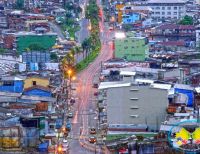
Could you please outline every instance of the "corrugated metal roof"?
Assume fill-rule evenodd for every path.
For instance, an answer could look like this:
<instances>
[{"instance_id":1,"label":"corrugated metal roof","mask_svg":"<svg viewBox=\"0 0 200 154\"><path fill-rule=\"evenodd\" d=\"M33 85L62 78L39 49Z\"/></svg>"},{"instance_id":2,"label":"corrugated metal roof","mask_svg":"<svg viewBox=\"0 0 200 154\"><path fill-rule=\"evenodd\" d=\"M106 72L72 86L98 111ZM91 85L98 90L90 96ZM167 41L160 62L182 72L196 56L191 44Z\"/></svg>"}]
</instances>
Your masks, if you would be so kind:
<instances>
[{"instance_id":1,"label":"corrugated metal roof","mask_svg":"<svg viewBox=\"0 0 200 154\"><path fill-rule=\"evenodd\" d=\"M101 90L102 89L115 88L122 87L126 87L131 86L131 83L116 82L101 82L98 89Z\"/></svg>"},{"instance_id":2,"label":"corrugated metal roof","mask_svg":"<svg viewBox=\"0 0 200 154\"><path fill-rule=\"evenodd\" d=\"M120 75L135 76L136 74L136 72L128 71L120 71Z\"/></svg>"},{"instance_id":3,"label":"corrugated metal roof","mask_svg":"<svg viewBox=\"0 0 200 154\"><path fill-rule=\"evenodd\" d=\"M153 83L149 86L152 88L163 89L167 90L171 89L172 85L170 84L161 84Z\"/></svg>"}]
</instances>

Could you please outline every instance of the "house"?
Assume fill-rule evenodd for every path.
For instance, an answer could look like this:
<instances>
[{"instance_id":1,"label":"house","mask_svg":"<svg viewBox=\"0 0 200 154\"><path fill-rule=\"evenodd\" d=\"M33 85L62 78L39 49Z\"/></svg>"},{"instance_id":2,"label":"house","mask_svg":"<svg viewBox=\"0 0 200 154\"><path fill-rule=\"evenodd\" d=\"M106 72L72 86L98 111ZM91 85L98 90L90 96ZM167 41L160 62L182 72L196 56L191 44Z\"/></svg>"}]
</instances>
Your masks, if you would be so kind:
<instances>
[{"instance_id":1,"label":"house","mask_svg":"<svg viewBox=\"0 0 200 154\"><path fill-rule=\"evenodd\" d=\"M51 97L51 89L50 88L36 85L28 88L25 88L23 92L23 95L34 96L49 97Z\"/></svg>"},{"instance_id":2,"label":"house","mask_svg":"<svg viewBox=\"0 0 200 154\"><path fill-rule=\"evenodd\" d=\"M2 11L0 11L0 29L6 29L8 26L7 18L6 14Z\"/></svg>"},{"instance_id":3,"label":"house","mask_svg":"<svg viewBox=\"0 0 200 154\"><path fill-rule=\"evenodd\" d=\"M8 14L8 25L9 29L15 30L17 31L21 31L25 30L25 22L26 18L24 12L20 10L16 10L11 12Z\"/></svg>"},{"instance_id":4,"label":"house","mask_svg":"<svg viewBox=\"0 0 200 154\"><path fill-rule=\"evenodd\" d=\"M135 22L140 20L140 14L138 13L128 13L130 14L126 14L122 15L122 23L125 24L131 24L135 23Z\"/></svg>"},{"instance_id":5,"label":"house","mask_svg":"<svg viewBox=\"0 0 200 154\"><path fill-rule=\"evenodd\" d=\"M191 25L182 25L167 23L165 25L165 23L151 29L150 38L152 40L157 40L155 39L162 40L168 41L168 40L172 41L176 41L180 39L190 41L195 41L196 30L195 26Z\"/></svg>"},{"instance_id":6,"label":"house","mask_svg":"<svg viewBox=\"0 0 200 154\"><path fill-rule=\"evenodd\" d=\"M147 6L151 7L152 11L151 17L154 19L161 20L169 20L174 19L176 20L181 18L185 16L186 10L186 2L183 0L175 0L177 1L171 0L164 1L162 0L150 0L147 2Z\"/></svg>"},{"instance_id":7,"label":"house","mask_svg":"<svg viewBox=\"0 0 200 154\"><path fill-rule=\"evenodd\" d=\"M200 26L199 24L196 28L196 46L199 47L200 47Z\"/></svg>"},{"instance_id":8,"label":"house","mask_svg":"<svg viewBox=\"0 0 200 154\"><path fill-rule=\"evenodd\" d=\"M49 84L49 80L50 79L41 77L35 76L31 76L33 77L27 77L24 81L24 89L31 88L34 86L41 86L47 88L48 88Z\"/></svg>"},{"instance_id":9,"label":"house","mask_svg":"<svg viewBox=\"0 0 200 154\"><path fill-rule=\"evenodd\" d=\"M4 76L6 77L1 77L0 83L1 81L0 90L1 91L7 92L22 93L23 89L24 82L23 84L24 77L23 79L23 77L11 76Z\"/></svg>"},{"instance_id":10,"label":"house","mask_svg":"<svg viewBox=\"0 0 200 154\"><path fill-rule=\"evenodd\" d=\"M55 16L56 17L64 17L66 13L66 10L61 8L57 8L57 9L51 11L51 15Z\"/></svg>"},{"instance_id":11,"label":"house","mask_svg":"<svg viewBox=\"0 0 200 154\"><path fill-rule=\"evenodd\" d=\"M136 37L134 33L132 32L130 32L122 35L124 35L124 37L119 36L119 38L116 33L116 37L114 41L114 51L115 49L114 56L116 58L123 58L129 61L144 61L148 56L149 47L148 46L148 42L147 38L143 37Z\"/></svg>"},{"instance_id":12,"label":"house","mask_svg":"<svg viewBox=\"0 0 200 154\"><path fill-rule=\"evenodd\" d=\"M168 94L167 90L171 88L171 85L165 84L159 84L147 81L147 82L141 80L139 84L132 84L128 83L120 82L109 83L105 82L100 83L99 88L99 92L104 96L102 100L105 104L105 114L99 114L102 119L106 117L106 121L108 125L108 130L113 131L117 130L122 131L137 131L141 130L144 131L146 127L149 130L158 130L161 122L164 121L166 113L165 111L167 107L168 103L168 99L167 98Z\"/></svg>"}]
</instances>

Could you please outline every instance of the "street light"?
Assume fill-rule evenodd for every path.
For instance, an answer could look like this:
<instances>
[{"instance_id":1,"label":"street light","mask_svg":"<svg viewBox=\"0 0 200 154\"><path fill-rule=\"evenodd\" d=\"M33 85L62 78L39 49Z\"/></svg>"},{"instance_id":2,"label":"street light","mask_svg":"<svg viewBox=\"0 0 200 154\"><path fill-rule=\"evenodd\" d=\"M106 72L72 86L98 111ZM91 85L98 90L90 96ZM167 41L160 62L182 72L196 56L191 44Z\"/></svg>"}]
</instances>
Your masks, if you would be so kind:
<instances>
[{"instance_id":1,"label":"street light","mask_svg":"<svg viewBox=\"0 0 200 154\"><path fill-rule=\"evenodd\" d=\"M72 70L70 68L67 72L69 76L70 77L72 73Z\"/></svg>"}]
</instances>

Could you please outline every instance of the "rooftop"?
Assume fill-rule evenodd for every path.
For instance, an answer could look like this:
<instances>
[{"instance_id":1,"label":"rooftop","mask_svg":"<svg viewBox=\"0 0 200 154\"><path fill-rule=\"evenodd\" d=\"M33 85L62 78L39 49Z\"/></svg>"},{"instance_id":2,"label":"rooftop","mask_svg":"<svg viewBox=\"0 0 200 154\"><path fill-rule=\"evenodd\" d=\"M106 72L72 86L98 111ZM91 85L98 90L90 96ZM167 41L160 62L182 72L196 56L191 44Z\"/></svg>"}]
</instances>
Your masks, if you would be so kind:
<instances>
[{"instance_id":1,"label":"rooftop","mask_svg":"<svg viewBox=\"0 0 200 154\"><path fill-rule=\"evenodd\" d=\"M148 2L149 4L154 3L164 3L162 4L168 3L166 4L172 3L170 4L179 3L185 3L185 1L181 0L166 0L168 1L160 0L149 0Z\"/></svg>"}]
</instances>

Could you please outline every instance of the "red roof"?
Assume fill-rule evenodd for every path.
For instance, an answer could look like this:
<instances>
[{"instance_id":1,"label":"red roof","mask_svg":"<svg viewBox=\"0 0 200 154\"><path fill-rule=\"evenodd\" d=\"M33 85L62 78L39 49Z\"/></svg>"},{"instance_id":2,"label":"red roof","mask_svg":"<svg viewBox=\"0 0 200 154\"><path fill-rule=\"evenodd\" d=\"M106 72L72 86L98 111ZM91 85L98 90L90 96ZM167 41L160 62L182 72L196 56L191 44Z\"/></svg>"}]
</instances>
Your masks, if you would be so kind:
<instances>
[{"instance_id":1,"label":"red roof","mask_svg":"<svg viewBox=\"0 0 200 154\"><path fill-rule=\"evenodd\" d=\"M166 46L185 46L185 42L183 41L168 41L166 42L158 42L158 44Z\"/></svg>"},{"instance_id":2,"label":"red roof","mask_svg":"<svg viewBox=\"0 0 200 154\"><path fill-rule=\"evenodd\" d=\"M157 29L165 30L166 29L171 29L186 30L195 30L195 26L191 25L184 25L170 24L163 24L159 26L158 25Z\"/></svg>"}]
</instances>

